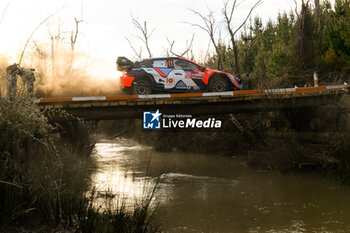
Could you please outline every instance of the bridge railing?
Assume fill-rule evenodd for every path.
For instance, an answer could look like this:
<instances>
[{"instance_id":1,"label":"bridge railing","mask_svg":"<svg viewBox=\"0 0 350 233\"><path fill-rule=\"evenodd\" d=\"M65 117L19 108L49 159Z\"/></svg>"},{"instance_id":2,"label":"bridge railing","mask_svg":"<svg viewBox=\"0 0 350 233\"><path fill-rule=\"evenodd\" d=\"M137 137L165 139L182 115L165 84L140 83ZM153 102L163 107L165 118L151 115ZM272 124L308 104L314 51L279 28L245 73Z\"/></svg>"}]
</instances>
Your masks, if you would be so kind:
<instances>
[{"instance_id":1,"label":"bridge railing","mask_svg":"<svg viewBox=\"0 0 350 233\"><path fill-rule=\"evenodd\" d=\"M140 100L175 99L192 99L219 98L223 97L230 98L246 96L256 97L261 96L270 96L287 95L291 96L308 95L320 95L329 94L330 90L333 94L334 91L344 94L348 93L350 86L346 84L341 85L326 86L312 87L281 88L275 89L245 90L222 92L189 93L165 94L136 95L108 96L100 96L78 97L45 98L37 99L37 104L53 104L58 103L81 102L88 102L111 101L136 101Z\"/></svg>"}]
</instances>

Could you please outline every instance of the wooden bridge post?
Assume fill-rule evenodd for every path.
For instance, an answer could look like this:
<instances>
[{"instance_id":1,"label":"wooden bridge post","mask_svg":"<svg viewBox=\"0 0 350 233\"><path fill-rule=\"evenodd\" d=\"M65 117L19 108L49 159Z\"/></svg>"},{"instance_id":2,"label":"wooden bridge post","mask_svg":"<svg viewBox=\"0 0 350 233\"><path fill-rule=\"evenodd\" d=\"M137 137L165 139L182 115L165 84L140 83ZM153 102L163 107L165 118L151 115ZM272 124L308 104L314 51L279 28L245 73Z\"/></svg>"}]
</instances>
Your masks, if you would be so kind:
<instances>
[{"instance_id":1,"label":"wooden bridge post","mask_svg":"<svg viewBox=\"0 0 350 233\"><path fill-rule=\"evenodd\" d=\"M34 73L35 69L29 68L24 68L17 65L19 64L15 64L8 66L6 69L6 81L7 93L7 97L11 99L17 94L17 75L21 76L23 84L27 89L27 94L31 97L35 96L34 95L34 84L35 78Z\"/></svg>"},{"instance_id":2,"label":"wooden bridge post","mask_svg":"<svg viewBox=\"0 0 350 233\"><path fill-rule=\"evenodd\" d=\"M8 66L6 69L6 86L7 96L10 100L11 99L16 95L17 89L17 78L16 76L18 68L17 64L15 64Z\"/></svg>"},{"instance_id":3,"label":"wooden bridge post","mask_svg":"<svg viewBox=\"0 0 350 233\"><path fill-rule=\"evenodd\" d=\"M316 72L313 73L314 81L314 86L317 87L318 87L318 77Z\"/></svg>"},{"instance_id":4,"label":"wooden bridge post","mask_svg":"<svg viewBox=\"0 0 350 233\"><path fill-rule=\"evenodd\" d=\"M28 96L33 97L34 95L34 84L35 78L34 73L35 69L29 68L22 68L21 66L20 71L20 73L19 73L22 79L24 85L27 89L27 92Z\"/></svg>"}]
</instances>

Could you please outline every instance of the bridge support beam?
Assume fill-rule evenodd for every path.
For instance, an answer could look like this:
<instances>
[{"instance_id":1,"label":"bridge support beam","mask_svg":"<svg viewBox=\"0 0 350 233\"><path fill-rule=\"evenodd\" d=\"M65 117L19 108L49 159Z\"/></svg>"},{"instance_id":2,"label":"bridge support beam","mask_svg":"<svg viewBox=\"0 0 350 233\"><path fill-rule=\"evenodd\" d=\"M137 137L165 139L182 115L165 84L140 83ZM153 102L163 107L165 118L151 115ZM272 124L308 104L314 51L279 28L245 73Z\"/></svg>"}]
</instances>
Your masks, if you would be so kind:
<instances>
[{"instance_id":1,"label":"bridge support beam","mask_svg":"<svg viewBox=\"0 0 350 233\"><path fill-rule=\"evenodd\" d=\"M142 119L143 113L145 111L155 111L159 109L163 114L190 114L193 116L219 115L235 113L250 113L272 111L280 111L289 109L308 108L312 108L323 105L337 102L341 95L326 96L312 96L283 99L267 99L234 101L234 102L225 99L221 102L193 102L189 101L185 102L178 101L178 103L166 104L140 105L106 106L65 108L61 108L73 117L62 116L59 114L53 114L50 119L52 121L71 121L78 118L86 120L102 120L125 119Z\"/></svg>"}]
</instances>

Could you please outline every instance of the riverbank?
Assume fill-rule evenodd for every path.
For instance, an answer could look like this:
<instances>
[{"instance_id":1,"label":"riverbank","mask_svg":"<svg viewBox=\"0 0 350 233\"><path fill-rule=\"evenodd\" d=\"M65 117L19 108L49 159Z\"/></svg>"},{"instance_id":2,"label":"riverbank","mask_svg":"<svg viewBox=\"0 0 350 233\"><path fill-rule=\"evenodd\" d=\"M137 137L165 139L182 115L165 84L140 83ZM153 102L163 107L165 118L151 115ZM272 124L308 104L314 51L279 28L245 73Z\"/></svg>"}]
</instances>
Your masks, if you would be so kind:
<instances>
[{"instance_id":1,"label":"riverbank","mask_svg":"<svg viewBox=\"0 0 350 233\"><path fill-rule=\"evenodd\" d=\"M0 98L0 194L1 198L0 209L0 232L7 232L107 232L137 232L141 229L145 232L157 232L158 228L152 217L151 201L153 196L148 195L137 205L131 210L127 210L122 206L106 205L103 209L95 206L97 196L101 200L101 195L95 190L90 180L92 169L97 166L90 156L94 145L82 123L74 122L52 126L47 120L44 114L36 106L33 99L19 96L10 100L6 98ZM110 196L115 194L111 194L104 197L107 204Z\"/></svg>"},{"instance_id":2,"label":"riverbank","mask_svg":"<svg viewBox=\"0 0 350 233\"><path fill-rule=\"evenodd\" d=\"M145 145L151 146L158 151L168 152L172 151L196 153L221 154L227 156L239 156L250 166L260 169L271 170L278 172L287 172L311 170L317 171L321 174L337 177L344 183L350 183L350 165L348 157L350 150L349 122L350 118L348 111L350 107L350 98L345 96L335 105L328 105L302 109L288 110L277 112L265 112L254 114L238 114L215 117L223 122L222 128L218 130L208 130L182 129L172 130L168 129L154 130L142 130L142 120L124 120L99 122L95 128L99 131L104 133L111 138L119 136L133 139Z\"/></svg>"}]
</instances>

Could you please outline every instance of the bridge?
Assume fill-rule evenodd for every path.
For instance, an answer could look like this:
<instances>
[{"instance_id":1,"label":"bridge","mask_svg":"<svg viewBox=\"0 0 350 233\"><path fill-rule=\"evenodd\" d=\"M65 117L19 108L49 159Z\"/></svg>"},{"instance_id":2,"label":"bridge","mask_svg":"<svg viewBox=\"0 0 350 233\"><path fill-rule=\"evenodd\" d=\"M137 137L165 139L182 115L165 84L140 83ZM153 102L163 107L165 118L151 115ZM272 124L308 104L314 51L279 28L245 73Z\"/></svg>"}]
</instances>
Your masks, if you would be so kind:
<instances>
[{"instance_id":1,"label":"bridge","mask_svg":"<svg viewBox=\"0 0 350 233\"><path fill-rule=\"evenodd\" d=\"M313 108L322 105L336 103L344 94L348 94L350 86L346 84L340 85L313 87L303 87L259 90L245 90L215 93L214 92L202 93L157 94L145 95L102 96L88 97L48 98L42 98L37 100L38 105L43 110L63 110L69 114L63 114L59 111L50 111L50 121L69 121L78 118L86 120L106 120L128 118L140 119L144 111L156 111L158 108L162 113L171 114L191 114L192 116L213 115L217 115L235 113L242 113L272 111L287 109L308 108Z\"/></svg>"}]
</instances>

